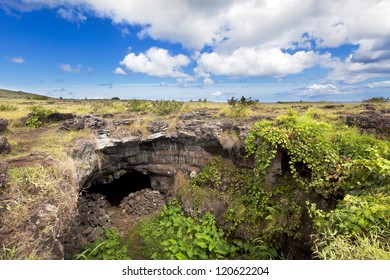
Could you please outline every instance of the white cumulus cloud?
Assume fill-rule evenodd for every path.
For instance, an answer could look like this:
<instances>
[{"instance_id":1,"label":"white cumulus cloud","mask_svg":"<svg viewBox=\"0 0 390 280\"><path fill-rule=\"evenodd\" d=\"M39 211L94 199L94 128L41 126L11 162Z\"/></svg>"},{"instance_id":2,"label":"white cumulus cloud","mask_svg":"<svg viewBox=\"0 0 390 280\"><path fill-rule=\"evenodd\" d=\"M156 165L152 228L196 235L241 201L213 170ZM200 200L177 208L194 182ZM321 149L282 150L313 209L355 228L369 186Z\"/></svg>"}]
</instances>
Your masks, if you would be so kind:
<instances>
[{"instance_id":1,"label":"white cumulus cloud","mask_svg":"<svg viewBox=\"0 0 390 280\"><path fill-rule=\"evenodd\" d=\"M241 47L230 53L224 53L222 54L217 52L203 53L198 60L198 66L194 71L201 73L210 73L215 75L238 76L251 76L266 77L264 76L280 77L301 72L305 69L315 66L323 60L329 59L329 54L320 55L312 51L299 51L292 54L282 51L275 47L268 47L257 46L255 47Z\"/></svg>"},{"instance_id":2,"label":"white cumulus cloud","mask_svg":"<svg viewBox=\"0 0 390 280\"><path fill-rule=\"evenodd\" d=\"M218 90L216 91L212 93L211 92L211 96L216 97L218 97L224 94L220 91Z\"/></svg>"},{"instance_id":3,"label":"white cumulus cloud","mask_svg":"<svg viewBox=\"0 0 390 280\"><path fill-rule=\"evenodd\" d=\"M121 67L117 67L114 71L115 74L123 75L127 75L127 74Z\"/></svg>"},{"instance_id":4,"label":"white cumulus cloud","mask_svg":"<svg viewBox=\"0 0 390 280\"><path fill-rule=\"evenodd\" d=\"M195 79L182 71L182 67L186 66L192 61L186 56L181 54L175 55L170 55L168 50L160 48L153 47L144 53L139 53L138 55L134 53L130 53L119 63L129 70L136 73L142 73L146 74L150 76L159 77L171 77L176 79L180 82L187 82L192 81Z\"/></svg>"}]
</instances>

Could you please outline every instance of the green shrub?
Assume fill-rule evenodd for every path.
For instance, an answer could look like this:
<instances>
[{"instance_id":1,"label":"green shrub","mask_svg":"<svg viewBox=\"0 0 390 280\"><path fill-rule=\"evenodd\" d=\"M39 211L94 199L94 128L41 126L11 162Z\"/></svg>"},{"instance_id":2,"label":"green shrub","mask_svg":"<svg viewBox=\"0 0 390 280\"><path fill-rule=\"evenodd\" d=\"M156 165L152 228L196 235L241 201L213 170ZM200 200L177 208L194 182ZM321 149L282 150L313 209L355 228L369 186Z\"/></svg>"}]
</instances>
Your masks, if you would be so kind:
<instances>
[{"instance_id":1,"label":"green shrub","mask_svg":"<svg viewBox=\"0 0 390 280\"><path fill-rule=\"evenodd\" d=\"M157 100L151 102L151 107L152 111L159 115L167 115L172 114L178 112L183 104L184 103L180 102L172 100L173 101L167 100Z\"/></svg>"},{"instance_id":2,"label":"green shrub","mask_svg":"<svg viewBox=\"0 0 390 280\"><path fill-rule=\"evenodd\" d=\"M31 109L31 110L34 115L29 118L26 122L26 125L30 127L36 128L41 126L47 122L48 120L48 116L56 112L55 110L48 109L43 107L39 105L35 105L29 108Z\"/></svg>"},{"instance_id":3,"label":"green shrub","mask_svg":"<svg viewBox=\"0 0 390 280\"><path fill-rule=\"evenodd\" d=\"M26 124L28 126L33 128L37 128L42 126L43 124L43 122L41 122L38 115L34 115L27 119Z\"/></svg>"},{"instance_id":4,"label":"green shrub","mask_svg":"<svg viewBox=\"0 0 390 280\"><path fill-rule=\"evenodd\" d=\"M227 242L226 237L222 229L217 229L215 219L210 213L208 213L199 218L186 217L179 206L171 204L163 209L159 216L154 219L144 221L141 226L140 235L143 241L148 254L151 259L176 259L180 260L187 259L199 259L203 260L210 259L227 259L233 257L240 248L236 245L232 245Z\"/></svg>"},{"instance_id":5,"label":"green shrub","mask_svg":"<svg viewBox=\"0 0 390 280\"><path fill-rule=\"evenodd\" d=\"M134 100L129 100L126 105L126 107L127 111L134 112L147 112L149 108L150 104L148 101L133 99Z\"/></svg>"},{"instance_id":6,"label":"green shrub","mask_svg":"<svg viewBox=\"0 0 390 280\"><path fill-rule=\"evenodd\" d=\"M14 111L18 109L15 106L7 104L0 104L0 111Z\"/></svg>"},{"instance_id":7,"label":"green shrub","mask_svg":"<svg viewBox=\"0 0 390 280\"><path fill-rule=\"evenodd\" d=\"M115 228L107 228L104 232L105 240L96 240L93 244L87 245L81 253L76 255L75 258L78 260L126 260L131 259L128 252L128 247Z\"/></svg>"}]
</instances>

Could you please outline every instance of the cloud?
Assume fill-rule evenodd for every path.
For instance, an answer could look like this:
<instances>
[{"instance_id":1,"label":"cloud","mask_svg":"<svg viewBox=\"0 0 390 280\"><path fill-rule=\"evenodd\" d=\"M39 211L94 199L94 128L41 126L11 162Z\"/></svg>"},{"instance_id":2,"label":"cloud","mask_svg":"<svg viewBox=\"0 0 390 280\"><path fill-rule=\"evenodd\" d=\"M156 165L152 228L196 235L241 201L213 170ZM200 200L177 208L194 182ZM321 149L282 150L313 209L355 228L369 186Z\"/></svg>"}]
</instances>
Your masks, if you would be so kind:
<instances>
[{"instance_id":1,"label":"cloud","mask_svg":"<svg viewBox=\"0 0 390 280\"><path fill-rule=\"evenodd\" d=\"M123 38L124 38L130 35L130 32L128 28L126 27L125 27L121 29L121 34Z\"/></svg>"},{"instance_id":2,"label":"cloud","mask_svg":"<svg viewBox=\"0 0 390 280\"><path fill-rule=\"evenodd\" d=\"M212 93L211 94L212 97L219 97L224 94L220 91L218 90Z\"/></svg>"},{"instance_id":3,"label":"cloud","mask_svg":"<svg viewBox=\"0 0 390 280\"><path fill-rule=\"evenodd\" d=\"M25 63L25 59L24 58L19 56L20 57L10 57L9 60L11 63L18 64L23 64Z\"/></svg>"},{"instance_id":4,"label":"cloud","mask_svg":"<svg viewBox=\"0 0 390 280\"><path fill-rule=\"evenodd\" d=\"M152 47L147 52L136 55L135 53L130 53L119 63L129 70L135 73L142 73L146 74L150 76L159 77L171 77L176 79L180 82L187 82L192 81L195 79L187 74L183 72L181 68L186 66L190 63L190 59L187 56L180 54L173 56L169 54L168 50L160 48Z\"/></svg>"},{"instance_id":5,"label":"cloud","mask_svg":"<svg viewBox=\"0 0 390 280\"><path fill-rule=\"evenodd\" d=\"M384 80L386 81L382 81L370 83L366 85L366 87L374 89L375 88L390 88L390 80Z\"/></svg>"},{"instance_id":6,"label":"cloud","mask_svg":"<svg viewBox=\"0 0 390 280\"><path fill-rule=\"evenodd\" d=\"M115 74L123 75L127 75L127 74L121 67L117 67L114 71Z\"/></svg>"},{"instance_id":7,"label":"cloud","mask_svg":"<svg viewBox=\"0 0 390 280\"><path fill-rule=\"evenodd\" d=\"M80 64L75 67L73 67L69 64L60 64L59 67L62 72L69 73L80 73L82 68L82 64L81 66Z\"/></svg>"},{"instance_id":8,"label":"cloud","mask_svg":"<svg viewBox=\"0 0 390 280\"><path fill-rule=\"evenodd\" d=\"M342 95L355 93L356 91L354 88L350 87L340 87L333 84L313 84L304 87L296 88L289 90L287 94L292 95L299 98L316 99L321 98L325 98L331 96L338 95L342 94ZM278 94L281 95L285 95L283 94Z\"/></svg>"},{"instance_id":9,"label":"cloud","mask_svg":"<svg viewBox=\"0 0 390 280\"><path fill-rule=\"evenodd\" d=\"M207 53L203 53L197 61L198 66L194 71L198 73L210 73L215 75L238 76L251 76L264 77L268 76L277 77L282 77L291 74L301 73L304 69L310 68L318 64L322 61L330 58L329 54L320 55L312 51L299 51L292 54L282 51L275 47L269 47L257 46L255 47L241 47L237 49L232 53L221 54L216 52Z\"/></svg>"},{"instance_id":10,"label":"cloud","mask_svg":"<svg viewBox=\"0 0 390 280\"><path fill-rule=\"evenodd\" d=\"M87 17L81 12L75 9L70 9L60 8L57 12L57 14L66 20L73 23L81 23L86 21L87 19Z\"/></svg>"},{"instance_id":11,"label":"cloud","mask_svg":"<svg viewBox=\"0 0 390 280\"><path fill-rule=\"evenodd\" d=\"M210 85L214 84L214 81L211 79L206 77L206 78L203 79L203 84L206 85Z\"/></svg>"},{"instance_id":12,"label":"cloud","mask_svg":"<svg viewBox=\"0 0 390 280\"><path fill-rule=\"evenodd\" d=\"M57 9L60 16L70 21L85 21L86 16L94 16L110 20L114 23L140 27L139 38L148 37L170 43L180 43L183 47L196 53L199 58L198 75L204 70L209 73L230 76L248 75L253 76L269 76L276 77L299 73L306 69L316 65L331 69L328 80L355 83L372 78L389 76L390 62L390 18L388 14L390 7L390 1L378 0L331 0L327 1L309 0L167 0L134 0L130 1L94 0L12 0L0 4L4 10L16 9L22 11L43 8ZM354 46L355 50L350 51L351 58L339 57L336 49L341 46ZM334 52L333 61L319 61L319 57L329 50ZM142 71L132 66L138 72L155 76L163 72L150 69ZM162 76L171 76L173 71L183 76L183 71L174 70ZM145 53L132 58L140 60ZM275 56L274 62L267 54ZM222 63L213 66L212 61ZM206 49L207 53L199 53Z\"/></svg>"}]
</instances>

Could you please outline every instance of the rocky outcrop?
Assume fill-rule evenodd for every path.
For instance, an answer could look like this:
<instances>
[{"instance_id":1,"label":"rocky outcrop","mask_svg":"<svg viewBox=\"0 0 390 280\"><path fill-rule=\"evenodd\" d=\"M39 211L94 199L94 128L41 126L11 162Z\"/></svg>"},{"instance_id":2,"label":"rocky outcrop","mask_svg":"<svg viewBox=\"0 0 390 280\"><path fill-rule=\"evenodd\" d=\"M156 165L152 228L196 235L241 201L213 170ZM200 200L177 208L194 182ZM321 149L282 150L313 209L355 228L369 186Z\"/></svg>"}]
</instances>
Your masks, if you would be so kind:
<instances>
[{"instance_id":1,"label":"rocky outcrop","mask_svg":"<svg viewBox=\"0 0 390 280\"><path fill-rule=\"evenodd\" d=\"M6 130L8 126L9 123L8 120L1 118L0 119L0 133Z\"/></svg>"},{"instance_id":2,"label":"rocky outcrop","mask_svg":"<svg viewBox=\"0 0 390 280\"><path fill-rule=\"evenodd\" d=\"M123 224L129 225L143 216L158 212L165 203L165 199L170 196L178 174L187 178L198 172L215 156L222 156L227 163L234 166L249 167L253 164L250 160L243 160L243 142L249 129L249 125L239 121L213 119L209 112L205 110L183 114L172 124L165 120L152 121L146 124L146 128L151 134L141 135L130 130L119 136L115 136L118 130L127 128L134 120L104 119L88 115L65 120L61 126L62 130L70 131L88 128L93 132L96 138L75 140L69 152L75 163L75 176L80 188L86 194L79 197L78 205L78 213L73 229L64 239L66 258L70 258L75 253L80 252L82 245L91 242L100 236L105 228L115 225L119 230ZM118 180L124 174L141 174L149 179L149 188L134 191L122 199L118 205L113 205L103 193L88 193L97 184L102 184L102 188L111 187L112 180ZM223 215L227 205L220 205L220 215Z\"/></svg>"},{"instance_id":3,"label":"rocky outcrop","mask_svg":"<svg viewBox=\"0 0 390 280\"><path fill-rule=\"evenodd\" d=\"M0 154L8 154L11 150L11 148L6 137L2 136L0 136Z\"/></svg>"},{"instance_id":4,"label":"rocky outcrop","mask_svg":"<svg viewBox=\"0 0 390 280\"><path fill-rule=\"evenodd\" d=\"M89 115L85 115L83 116L79 116L72 118L68 119L62 123L61 128L59 129L68 131L75 130L81 130L87 128L88 128L94 131L99 134L107 134L108 131L106 130L107 120L97 117Z\"/></svg>"},{"instance_id":5,"label":"rocky outcrop","mask_svg":"<svg viewBox=\"0 0 390 280\"><path fill-rule=\"evenodd\" d=\"M359 114L351 115L347 116L346 121L347 126L354 126L367 131L380 134L390 135L390 114L380 113L376 112L375 109L370 107L370 111L365 111Z\"/></svg>"},{"instance_id":6,"label":"rocky outcrop","mask_svg":"<svg viewBox=\"0 0 390 280\"><path fill-rule=\"evenodd\" d=\"M56 112L47 116L47 120L50 121L54 122L63 121L70 119L75 118L75 115L71 113L62 113Z\"/></svg>"},{"instance_id":7,"label":"rocky outcrop","mask_svg":"<svg viewBox=\"0 0 390 280\"><path fill-rule=\"evenodd\" d=\"M83 116L67 120L61 125L61 129L68 130L88 128L94 132L96 137L96 143L84 139L76 142L70 155L80 163L77 171L77 177L81 186L87 187L93 181L100 177L104 177L108 174L113 174L119 170L133 170L150 176L152 188L166 194L173 183L175 174L179 170L188 175L193 171L198 172L213 156L220 155L232 164L239 166L250 166L252 162L242 159L243 148L242 144L250 127L242 123L229 120L213 120L207 111L201 111L197 113L187 113L179 116L180 121L175 125L175 129L167 130L168 124L163 121L148 122L147 129L154 133L144 136L132 135L131 130L127 135L116 138L114 132L124 124L116 120L107 120L91 116ZM235 140L225 136L230 134L235 135Z\"/></svg>"}]
</instances>

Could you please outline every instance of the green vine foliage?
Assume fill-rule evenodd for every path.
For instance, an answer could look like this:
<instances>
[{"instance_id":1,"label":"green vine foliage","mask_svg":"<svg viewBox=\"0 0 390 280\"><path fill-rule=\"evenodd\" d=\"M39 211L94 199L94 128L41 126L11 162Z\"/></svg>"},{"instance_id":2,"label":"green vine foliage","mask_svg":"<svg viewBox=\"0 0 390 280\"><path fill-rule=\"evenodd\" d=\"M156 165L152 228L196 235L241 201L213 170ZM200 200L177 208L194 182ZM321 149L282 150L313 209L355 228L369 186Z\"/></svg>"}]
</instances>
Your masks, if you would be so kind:
<instances>
[{"instance_id":1,"label":"green vine foliage","mask_svg":"<svg viewBox=\"0 0 390 280\"><path fill-rule=\"evenodd\" d=\"M299 236L298 229L300 225L300 221L301 209L294 200L293 192L294 186L282 185L272 190L267 190L264 186L263 178L249 169L232 168L225 165L220 157L216 157L196 176L192 178L190 184L195 197L198 188L210 188L221 191L226 200L228 206L225 216L226 221L231 225L228 234L232 234L236 229L244 227L249 231L254 232L257 237L256 240L261 240L263 245L270 249L268 252L272 252L281 247L282 241L286 238L294 238ZM270 254L260 254L263 258L267 259ZM273 252L272 258L277 257Z\"/></svg>"},{"instance_id":2,"label":"green vine foliage","mask_svg":"<svg viewBox=\"0 0 390 280\"><path fill-rule=\"evenodd\" d=\"M269 247L279 249L283 246L283 239L300 239L303 214L308 211L313 222L313 250L318 258L340 257L345 256L359 258L374 255L367 252L370 243L374 252L376 249L381 254L389 250L388 242L390 235L389 201L390 193L390 143L347 127L332 125L316 120L314 111L310 110L300 116L291 109L286 115L279 117L274 121L262 121L255 124L248 134L245 143L248 158L254 158L254 169L233 169L224 165L220 157L214 160L191 181L192 188L212 188L223 192L228 208L225 214L226 221L231 223L231 232L238 228L244 227L253 232ZM283 170L283 176L272 186L267 186L265 180L274 159L281 152L289 170ZM340 199L334 210L318 210L315 203L308 201L306 206L302 199L305 195L309 199L321 195L323 202ZM339 248L340 254L328 254L330 248L336 249L341 243L345 246L353 246L353 240L359 240L360 248Z\"/></svg>"},{"instance_id":3,"label":"green vine foliage","mask_svg":"<svg viewBox=\"0 0 390 280\"><path fill-rule=\"evenodd\" d=\"M354 258L358 259L373 258L375 252L380 256L388 259L390 230L389 200L390 194L390 146L388 141L381 141L372 136L361 134L350 128L343 126L333 126L313 119L313 110L299 117L295 111L289 111L287 115L277 118L275 122L265 121L257 123L249 133L246 143L247 153L255 158L255 171L260 176L267 174L269 166L278 150L287 154L289 167L292 178L297 187L308 192L313 191L322 195L325 199L331 197L343 197L338 202L335 209L328 211L318 209L315 203L307 202L310 215L313 220L313 251L318 258Z\"/></svg>"}]
</instances>

